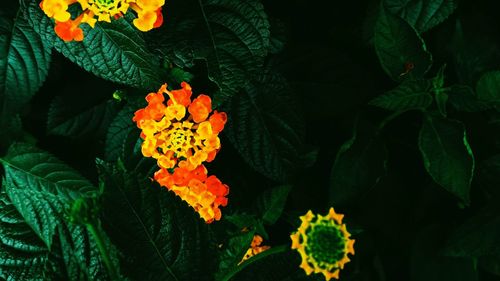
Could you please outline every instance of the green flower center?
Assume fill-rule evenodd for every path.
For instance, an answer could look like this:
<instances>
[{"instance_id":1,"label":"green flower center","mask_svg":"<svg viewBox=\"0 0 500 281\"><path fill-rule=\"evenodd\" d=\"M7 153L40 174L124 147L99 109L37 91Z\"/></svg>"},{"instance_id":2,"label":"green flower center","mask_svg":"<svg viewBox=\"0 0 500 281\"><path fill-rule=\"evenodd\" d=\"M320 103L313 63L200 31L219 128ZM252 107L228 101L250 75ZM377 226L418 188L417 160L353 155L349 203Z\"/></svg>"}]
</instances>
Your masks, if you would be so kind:
<instances>
[{"instance_id":1,"label":"green flower center","mask_svg":"<svg viewBox=\"0 0 500 281\"><path fill-rule=\"evenodd\" d=\"M181 152L191 147L191 142L193 135L192 131L181 128L177 128L172 130L168 133L169 136L166 142L167 144L167 149L169 150L173 150L179 152Z\"/></svg>"},{"instance_id":2,"label":"green flower center","mask_svg":"<svg viewBox=\"0 0 500 281\"><path fill-rule=\"evenodd\" d=\"M345 254L344 252L345 248L345 240L342 232L336 227L338 226L331 224L333 225L317 225L311 229L307 236L307 243L306 250L320 266L333 264L342 259Z\"/></svg>"}]
</instances>

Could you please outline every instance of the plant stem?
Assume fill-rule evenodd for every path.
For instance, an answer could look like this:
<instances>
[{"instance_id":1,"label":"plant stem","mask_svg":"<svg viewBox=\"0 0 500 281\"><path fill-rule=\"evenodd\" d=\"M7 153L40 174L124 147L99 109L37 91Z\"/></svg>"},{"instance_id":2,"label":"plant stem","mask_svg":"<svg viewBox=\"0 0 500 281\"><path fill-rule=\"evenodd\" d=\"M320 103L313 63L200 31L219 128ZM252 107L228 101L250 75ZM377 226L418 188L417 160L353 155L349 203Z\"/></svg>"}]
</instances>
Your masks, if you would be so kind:
<instances>
[{"instance_id":1,"label":"plant stem","mask_svg":"<svg viewBox=\"0 0 500 281\"><path fill-rule=\"evenodd\" d=\"M105 245L104 240L102 233L102 231L100 228L96 228L97 223L99 222L95 222L93 223L89 223L85 224L89 232L90 232L94 239L96 243L102 259L108 271L111 280L119 280L118 275L116 269L111 261L111 259L108 250Z\"/></svg>"}]
</instances>

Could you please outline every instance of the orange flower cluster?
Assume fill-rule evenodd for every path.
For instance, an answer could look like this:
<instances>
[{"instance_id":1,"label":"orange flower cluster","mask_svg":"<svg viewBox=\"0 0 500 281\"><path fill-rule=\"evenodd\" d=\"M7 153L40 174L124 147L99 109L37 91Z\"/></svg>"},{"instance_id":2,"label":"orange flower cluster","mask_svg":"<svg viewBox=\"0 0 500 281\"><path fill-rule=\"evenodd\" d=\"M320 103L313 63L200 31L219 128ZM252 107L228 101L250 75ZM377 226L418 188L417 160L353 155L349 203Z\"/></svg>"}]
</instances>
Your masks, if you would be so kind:
<instances>
[{"instance_id":1,"label":"orange flower cluster","mask_svg":"<svg viewBox=\"0 0 500 281\"><path fill-rule=\"evenodd\" d=\"M40 8L44 11L47 16L54 19L56 23L54 30L58 36L66 42L73 41L82 41L84 37L80 24L86 23L93 28L97 21L111 22L111 18L117 19L121 17L131 8L136 13L137 17L132 23L141 31L148 31L154 28L161 26L163 22L163 18L161 10L165 0L43 0L40 4ZM70 6L77 3L80 5L83 12L74 19L71 19L71 15L68 10Z\"/></svg>"},{"instance_id":2,"label":"orange flower cluster","mask_svg":"<svg viewBox=\"0 0 500 281\"><path fill-rule=\"evenodd\" d=\"M155 173L154 178L159 184L174 192L194 208L207 223L221 219L221 212L218 206L226 206L229 187L223 183L214 175L208 176L208 172L203 163L212 161L215 157L221 146L218 134L222 131L227 120L227 115L223 112L212 111L211 98L202 94L191 101L192 90L189 84L182 82L182 89L168 91L165 83L157 93L151 93L147 95L146 100L148 104L145 108L137 110L134 115L133 120L142 131L140 137L144 140L141 148L144 156L155 158L160 169ZM165 103L164 94L168 94L169 100Z\"/></svg>"}]
</instances>

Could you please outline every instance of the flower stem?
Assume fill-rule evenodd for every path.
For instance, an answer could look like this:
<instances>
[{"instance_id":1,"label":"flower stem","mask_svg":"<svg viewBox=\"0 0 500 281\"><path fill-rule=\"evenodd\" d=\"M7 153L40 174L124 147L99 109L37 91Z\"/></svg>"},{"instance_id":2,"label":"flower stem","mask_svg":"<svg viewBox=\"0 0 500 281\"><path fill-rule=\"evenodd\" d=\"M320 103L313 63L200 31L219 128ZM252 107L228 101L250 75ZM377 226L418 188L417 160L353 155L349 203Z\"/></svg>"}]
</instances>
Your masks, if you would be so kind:
<instances>
[{"instance_id":1,"label":"flower stem","mask_svg":"<svg viewBox=\"0 0 500 281\"><path fill-rule=\"evenodd\" d=\"M98 226L98 222L93 222L95 223L89 223L85 224L88 230L91 234L95 241L99 251L102 259L106 267L111 280L119 280L118 276L117 271L112 262L110 257L109 252L105 245L102 230L100 227L96 227L97 224Z\"/></svg>"}]
</instances>

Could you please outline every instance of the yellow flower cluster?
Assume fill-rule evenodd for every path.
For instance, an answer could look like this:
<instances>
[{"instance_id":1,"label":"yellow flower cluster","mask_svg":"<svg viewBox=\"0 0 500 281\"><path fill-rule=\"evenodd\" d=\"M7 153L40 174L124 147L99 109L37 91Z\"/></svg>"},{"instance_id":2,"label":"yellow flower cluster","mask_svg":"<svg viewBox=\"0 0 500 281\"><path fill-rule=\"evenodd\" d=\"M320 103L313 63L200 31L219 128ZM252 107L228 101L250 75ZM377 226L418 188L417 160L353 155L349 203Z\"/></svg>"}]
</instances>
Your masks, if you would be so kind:
<instances>
[{"instance_id":1,"label":"yellow flower cluster","mask_svg":"<svg viewBox=\"0 0 500 281\"><path fill-rule=\"evenodd\" d=\"M40 6L47 16L54 19L56 23L55 27L55 31L58 36L65 41L83 41L83 32L79 25L85 23L93 28L97 21L111 22L112 18L117 19L121 17L131 9L136 13L137 18L133 20L133 24L141 31L148 31L162 25L163 19L161 10L165 0L43 0L40 4ZM71 19L71 15L68 10L70 6L78 3L83 11L75 19Z\"/></svg>"},{"instance_id":2,"label":"yellow flower cluster","mask_svg":"<svg viewBox=\"0 0 500 281\"><path fill-rule=\"evenodd\" d=\"M327 216L316 215L309 211L305 215L300 217L302 223L296 232L291 235L292 243L291 248L297 250L302 258L302 262L300 266L309 276L312 273L322 273L327 280L334 278L338 279L340 269L343 269L345 264L350 261L348 254L354 254L354 240L350 239L350 234L347 230L345 224L342 224L343 215L335 213L334 209L331 207Z\"/></svg>"}]
</instances>

